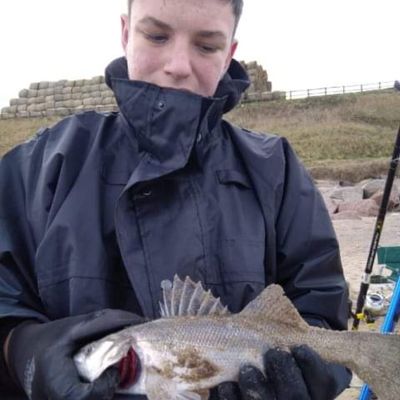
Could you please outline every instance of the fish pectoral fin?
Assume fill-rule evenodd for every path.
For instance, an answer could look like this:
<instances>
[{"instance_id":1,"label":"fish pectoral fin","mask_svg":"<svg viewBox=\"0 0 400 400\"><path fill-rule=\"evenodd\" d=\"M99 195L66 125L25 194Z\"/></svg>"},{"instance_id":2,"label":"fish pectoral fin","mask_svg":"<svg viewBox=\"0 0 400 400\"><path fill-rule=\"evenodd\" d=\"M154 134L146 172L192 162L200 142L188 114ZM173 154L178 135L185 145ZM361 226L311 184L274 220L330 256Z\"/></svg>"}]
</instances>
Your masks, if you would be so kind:
<instances>
[{"instance_id":1,"label":"fish pectoral fin","mask_svg":"<svg viewBox=\"0 0 400 400\"><path fill-rule=\"evenodd\" d=\"M156 371L148 371L146 378L145 386L145 390L148 400L176 400L178 395L178 389L176 383L170 379L168 379Z\"/></svg>"}]
</instances>

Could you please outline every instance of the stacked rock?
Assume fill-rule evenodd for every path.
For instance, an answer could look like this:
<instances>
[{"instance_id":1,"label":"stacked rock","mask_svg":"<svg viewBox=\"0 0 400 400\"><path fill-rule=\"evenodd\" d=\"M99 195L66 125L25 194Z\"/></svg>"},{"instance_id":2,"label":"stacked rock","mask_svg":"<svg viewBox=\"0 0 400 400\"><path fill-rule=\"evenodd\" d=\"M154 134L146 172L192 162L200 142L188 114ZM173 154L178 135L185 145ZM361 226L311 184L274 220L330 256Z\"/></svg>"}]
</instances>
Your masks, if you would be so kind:
<instances>
[{"instance_id":1,"label":"stacked rock","mask_svg":"<svg viewBox=\"0 0 400 400\"><path fill-rule=\"evenodd\" d=\"M243 67L245 68L250 78L251 84L248 90L248 93L259 92L272 92L272 83L268 80L268 76L267 71L263 69L264 68L255 61L253 61L248 63L242 62Z\"/></svg>"},{"instance_id":2,"label":"stacked rock","mask_svg":"<svg viewBox=\"0 0 400 400\"><path fill-rule=\"evenodd\" d=\"M277 100L286 98L286 92L276 91L272 92L272 83L268 79L268 74L266 70L260 65L256 61L248 62L241 61L241 65L245 68L249 76L251 82L250 86L243 96L243 102L250 101Z\"/></svg>"},{"instance_id":3,"label":"stacked rock","mask_svg":"<svg viewBox=\"0 0 400 400\"><path fill-rule=\"evenodd\" d=\"M6 107L1 110L1 118L5 119L10 118L33 117L66 116L82 110L113 111L117 110L116 102L113 93L105 83L103 76L98 76L91 79L73 80L75 81L62 80L54 82L44 82L32 83L29 89L24 89L20 91L18 98L10 100L10 106Z\"/></svg>"}]
</instances>

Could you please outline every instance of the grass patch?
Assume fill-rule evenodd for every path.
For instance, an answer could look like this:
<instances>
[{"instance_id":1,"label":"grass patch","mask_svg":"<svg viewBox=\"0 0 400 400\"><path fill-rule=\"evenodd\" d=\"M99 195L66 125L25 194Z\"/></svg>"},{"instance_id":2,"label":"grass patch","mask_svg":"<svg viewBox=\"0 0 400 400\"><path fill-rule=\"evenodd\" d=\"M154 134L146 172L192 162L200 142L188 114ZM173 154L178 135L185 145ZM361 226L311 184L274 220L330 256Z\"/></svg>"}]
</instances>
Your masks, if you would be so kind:
<instances>
[{"instance_id":1,"label":"grass patch","mask_svg":"<svg viewBox=\"0 0 400 400\"><path fill-rule=\"evenodd\" d=\"M61 118L23 118L19 119L12 119L0 120L0 157L13 147L32 138L41 127L47 127L52 125Z\"/></svg>"},{"instance_id":2,"label":"grass patch","mask_svg":"<svg viewBox=\"0 0 400 400\"><path fill-rule=\"evenodd\" d=\"M268 132L287 137L306 166L311 172L314 177L324 179L340 179L355 181L367 178L386 175L392 153L398 127L400 123L400 93L393 90L387 91L317 97L289 101L283 100L266 103L254 103L247 105L242 105L228 115L228 119L237 124L261 132Z\"/></svg>"}]
</instances>

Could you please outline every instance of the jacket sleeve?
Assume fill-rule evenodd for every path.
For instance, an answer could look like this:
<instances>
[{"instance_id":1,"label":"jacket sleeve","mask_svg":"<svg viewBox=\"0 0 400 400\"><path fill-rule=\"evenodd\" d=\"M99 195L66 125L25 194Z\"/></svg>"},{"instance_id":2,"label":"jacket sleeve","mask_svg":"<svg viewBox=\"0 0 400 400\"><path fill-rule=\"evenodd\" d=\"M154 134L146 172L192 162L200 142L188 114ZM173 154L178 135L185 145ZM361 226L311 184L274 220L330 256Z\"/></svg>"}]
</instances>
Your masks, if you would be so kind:
<instances>
[{"instance_id":1,"label":"jacket sleeve","mask_svg":"<svg viewBox=\"0 0 400 400\"><path fill-rule=\"evenodd\" d=\"M311 324L329 327L333 329L346 329L348 314L348 289L344 278L337 239L327 210L321 195L307 172L288 143L283 139L283 148L285 155L284 179L281 189L280 205L277 210L276 227L276 245L277 279L304 318Z\"/></svg>"},{"instance_id":2,"label":"jacket sleeve","mask_svg":"<svg viewBox=\"0 0 400 400\"><path fill-rule=\"evenodd\" d=\"M31 209L33 201L31 195L37 183L36 178L40 163L34 155L40 153L38 148L41 144L35 139L16 148L4 156L0 161L0 318L13 318L46 320L38 293L34 268L34 260L36 249L36 242L31 223L32 214Z\"/></svg>"},{"instance_id":3,"label":"jacket sleeve","mask_svg":"<svg viewBox=\"0 0 400 400\"><path fill-rule=\"evenodd\" d=\"M38 144L36 139L16 148L4 156L0 161L0 350L0 393L13 393L19 390L12 382L6 368L3 351L4 342L10 331L24 319L34 319L42 322L47 320L38 294L33 267L34 263L35 243L28 216L29 201L28 194L30 190L29 184L34 187L36 183L33 172L35 168L32 163L34 153L38 153Z\"/></svg>"}]
</instances>

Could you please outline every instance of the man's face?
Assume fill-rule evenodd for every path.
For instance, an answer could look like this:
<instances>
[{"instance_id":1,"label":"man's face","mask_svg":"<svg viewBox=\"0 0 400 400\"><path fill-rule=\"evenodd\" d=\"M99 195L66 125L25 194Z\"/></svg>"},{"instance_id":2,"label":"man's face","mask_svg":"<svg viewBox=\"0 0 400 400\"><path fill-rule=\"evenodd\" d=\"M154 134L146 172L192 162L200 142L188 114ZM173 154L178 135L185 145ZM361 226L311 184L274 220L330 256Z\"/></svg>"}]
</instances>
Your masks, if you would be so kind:
<instances>
[{"instance_id":1,"label":"man's face","mask_svg":"<svg viewBox=\"0 0 400 400\"><path fill-rule=\"evenodd\" d=\"M215 93L218 83L228 68L237 45L233 38L235 19L230 2L218 0L134 0L132 5L130 21L127 16L122 16L122 44L127 58L129 78L133 80L140 80L155 84L159 86L187 90L203 96L211 96Z\"/></svg>"}]
</instances>

